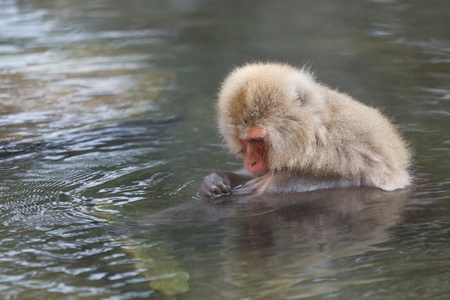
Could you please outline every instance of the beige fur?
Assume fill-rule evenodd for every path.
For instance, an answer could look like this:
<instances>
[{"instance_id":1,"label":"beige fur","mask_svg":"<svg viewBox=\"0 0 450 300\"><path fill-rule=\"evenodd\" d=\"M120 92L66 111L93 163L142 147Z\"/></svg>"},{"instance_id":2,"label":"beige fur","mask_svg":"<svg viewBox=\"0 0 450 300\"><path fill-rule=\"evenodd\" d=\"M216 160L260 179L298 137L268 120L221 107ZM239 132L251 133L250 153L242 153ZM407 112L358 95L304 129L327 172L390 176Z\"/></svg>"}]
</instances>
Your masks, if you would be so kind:
<instances>
[{"instance_id":1,"label":"beige fur","mask_svg":"<svg viewBox=\"0 0 450 300\"><path fill-rule=\"evenodd\" d=\"M253 125L262 128L266 135L270 145L267 159L271 172L296 174L300 176L311 175L316 178L335 178L354 181L359 185L376 187L386 190L393 190L405 187L411 183L407 169L410 163L410 154L404 142L394 127L378 110L367 106L342 93L336 91L316 82L313 76L306 71L297 69L287 65L267 63L247 64L236 69L226 78L219 93L217 105L219 129L231 151L238 155L243 149L237 138L244 135Z\"/></svg>"}]
</instances>

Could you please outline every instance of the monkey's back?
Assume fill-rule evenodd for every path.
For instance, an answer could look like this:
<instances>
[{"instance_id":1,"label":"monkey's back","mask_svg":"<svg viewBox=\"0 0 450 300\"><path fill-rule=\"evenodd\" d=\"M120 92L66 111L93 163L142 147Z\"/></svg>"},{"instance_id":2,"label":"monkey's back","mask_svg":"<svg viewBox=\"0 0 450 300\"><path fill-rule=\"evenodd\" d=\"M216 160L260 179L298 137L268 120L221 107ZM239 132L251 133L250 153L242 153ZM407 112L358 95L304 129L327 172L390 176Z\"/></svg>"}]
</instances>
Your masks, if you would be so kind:
<instances>
[{"instance_id":1,"label":"monkey's back","mask_svg":"<svg viewBox=\"0 0 450 300\"><path fill-rule=\"evenodd\" d=\"M353 177L360 174L363 185L373 186L388 190L392 190L409 185L410 181L408 170L411 158L410 153L404 141L392 123L376 109L365 105L347 95L332 90L328 90L326 101L331 110L330 139L339 153L339 168L346 176Z\"/></svg>"}]
</instances>

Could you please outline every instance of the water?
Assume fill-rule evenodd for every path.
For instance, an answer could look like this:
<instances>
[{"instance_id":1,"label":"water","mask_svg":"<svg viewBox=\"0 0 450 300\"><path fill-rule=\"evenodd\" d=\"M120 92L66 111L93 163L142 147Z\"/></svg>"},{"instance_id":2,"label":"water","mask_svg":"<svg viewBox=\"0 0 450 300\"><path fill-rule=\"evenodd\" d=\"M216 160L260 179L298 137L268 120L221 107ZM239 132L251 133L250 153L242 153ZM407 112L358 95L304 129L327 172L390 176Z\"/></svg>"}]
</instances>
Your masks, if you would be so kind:
<instances>
[{"instance_id":1,"label":"water","mask_svg":"<svg viewBox=\"0 0 450 300\"><path fill-rule=\"evenodd\" d=\"M270 1L99 1L5 1L0 2L0 224L0 290L2 299L287 299L298 298L321 299L445 299L449 297L450 259L448 250L450 223L450 195L448 118L450 94L450 50L449 7L446 1ZM213 170L235 170L242 165L224 152L214 127L214 97L221 80L233 66L253 60L276 60L300 66L309 64L320 80L382 110L400 126L414 151L416 186L406 191L388 193L364 189L266 197L249 202L244 198L225 198L210 202L195 198L203 176Z\"/></svg>"}]
</instances>

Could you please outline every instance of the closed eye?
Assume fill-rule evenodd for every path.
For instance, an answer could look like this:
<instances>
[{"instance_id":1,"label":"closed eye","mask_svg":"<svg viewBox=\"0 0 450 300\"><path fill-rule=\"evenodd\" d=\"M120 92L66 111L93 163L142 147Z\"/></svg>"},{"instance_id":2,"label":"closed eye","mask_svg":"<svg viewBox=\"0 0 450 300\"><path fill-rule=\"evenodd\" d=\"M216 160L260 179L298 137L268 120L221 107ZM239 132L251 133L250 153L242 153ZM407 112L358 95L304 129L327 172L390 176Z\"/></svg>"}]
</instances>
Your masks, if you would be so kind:
<instances>
[{"instance_id":1,"label":"closed eye","mask_svg":"<svg viewBox=\"0 0 450 300\"><path fill-rule=\"evenodd\" d=\"M265 143L265 142L264 138L253 138L255 139L251 139L250 142L259 143Z\"/></svg>"}]
</instances>

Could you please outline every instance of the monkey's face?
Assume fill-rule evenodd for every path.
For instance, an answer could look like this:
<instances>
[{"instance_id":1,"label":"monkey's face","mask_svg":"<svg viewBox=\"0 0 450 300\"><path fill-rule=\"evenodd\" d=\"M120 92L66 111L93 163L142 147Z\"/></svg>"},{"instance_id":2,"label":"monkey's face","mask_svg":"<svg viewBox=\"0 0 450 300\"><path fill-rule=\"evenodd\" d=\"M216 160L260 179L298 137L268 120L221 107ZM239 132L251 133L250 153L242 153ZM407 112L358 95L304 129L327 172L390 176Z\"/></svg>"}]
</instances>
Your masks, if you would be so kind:
<instances>
[{"instance_id":1,"label":"monkey's face","mask_svg":"<svg viewBox=\"0 0 450 300\"><path fill-rule=\"evenodd\" d=\"M242 152L244 159L244 163L248 171L257 176L260 176L264 174L268 171L267 154L269 147L268 141L262 129L258 127L253 127L243 136L237 137L243 148Z\"/></svg>"},{"instance_id":2,"label":"monkey's face","mask_svg":"<svg viewBox=\"0 0 450 300\"><path fill-rule=\"evenodd\" d=\"M218 121L219 129L232 153L244 158L244 162L248 171L259 176L269 171L292 169L299 166L298 160L305 153L305 149L313 145L317 131L315 128L320 128L322 108L312 96L316 94L317 87L311 75L285 65L271 64L255 64L236 69L225 80L220 90L217 103Z\"/></svg>"}]
</instances>

